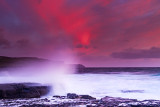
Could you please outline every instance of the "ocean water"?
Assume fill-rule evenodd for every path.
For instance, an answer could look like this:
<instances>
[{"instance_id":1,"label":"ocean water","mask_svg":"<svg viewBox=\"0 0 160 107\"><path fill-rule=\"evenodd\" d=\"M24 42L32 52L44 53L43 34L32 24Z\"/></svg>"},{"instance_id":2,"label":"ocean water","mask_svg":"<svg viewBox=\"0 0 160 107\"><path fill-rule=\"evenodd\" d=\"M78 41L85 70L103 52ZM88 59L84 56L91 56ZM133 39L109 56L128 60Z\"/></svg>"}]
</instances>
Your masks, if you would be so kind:
<instances>
[{"instance_id":1,"label":"ocean water","mask_svg":"<svg viewBox=\"0 0 160 107\"><path fill-rule=\"evenodd\" d=\"M36 77L16 77L11 76L7 73L1 73L0 79L0 83L4 83L23 82L39 82L46 83L48 82L53 85L53 91L47 96L60 95L65 95L68 93L86 94L97 98L101 98L106 96L119 97L136 99L140 100L151 99L155 99L160 100L160 74L159 69L150 69L145 68L141 69L134 68L127 70L129 69L124 69L120 68L122 69L117 69L111 71L107 69L101 69L102 72L98 71L93 73L94 72L90 72L94 69L90 69L90 71L86 73L76 74L57 74L59 75L52 74L54 75L50 74L45 79L44 76Z\"/></svg>"},{"instance_id":2,"label":"ocean water","mask_svg":"<svg viewBox=\"0 0 160 107\"><path fill-rule=\"evenodd\" d=\"M126 73L121 73L117 74L78 74L68 75L66 80L69 80L64 84L69 84L65 86L67 92L71 92L81 94L88 94L93 96L97 98L101 98L107 96L120 97L127 98L131 98L140 100L151 99L155 99L160 100L160 76L155 74L141 74L141 75Z\"/></svg>"}]
</instances>

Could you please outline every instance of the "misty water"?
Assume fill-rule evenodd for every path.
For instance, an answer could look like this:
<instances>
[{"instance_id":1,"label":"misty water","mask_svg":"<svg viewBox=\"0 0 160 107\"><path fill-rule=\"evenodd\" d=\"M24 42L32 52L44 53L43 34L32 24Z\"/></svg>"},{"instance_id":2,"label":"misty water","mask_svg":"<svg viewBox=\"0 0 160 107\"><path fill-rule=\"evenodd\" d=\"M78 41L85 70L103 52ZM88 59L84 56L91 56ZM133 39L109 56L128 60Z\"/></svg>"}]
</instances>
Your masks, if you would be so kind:
<instances>
[{"instance_id":1,"label":"misty water","mask_svg":"<svg viewBox=\"0 0 160 107\"><path fill-rule=\"evenodd\" d=\"M159 92L160 86L160 76L153 74L144 74L139 75L126 73L122 73L118 74L84 74L70 75L67 77L69 80L70 81L68 85L67 90L69 92L74 92L80 94L88 94L93 96L97 98L101 98L107 96L119 97L128 98L133 98L141 100L150 99L160 99L160 90Z\"/></svg>"},{"instance_id":2,"label":"misty water","mask_svg":"<svg viewBox=\"0 0 160 107\"><path fill-rule=\"evenodd\" d=\"M48 76L50 82L53 86L53 92L52 92L47 96L58 95L65 95L68 93L87 94L97 98L101 98L107 96L119 97L128 98L132 98L141 100L150 99L160 99L160 90L159 92L160 86L160 78L159 73L153 73L141 74L125 72L126 73L120 72L122 73L96 74L89 73L85 74L63 74L53 75L49 77ZM1 73L0 79L1 77L1 79L0 83L4 83L23 82L44 82L45 78L43 76L38 79L34 77L14 77L9 75L5 73Z\"/></svg>"}]
</instances>

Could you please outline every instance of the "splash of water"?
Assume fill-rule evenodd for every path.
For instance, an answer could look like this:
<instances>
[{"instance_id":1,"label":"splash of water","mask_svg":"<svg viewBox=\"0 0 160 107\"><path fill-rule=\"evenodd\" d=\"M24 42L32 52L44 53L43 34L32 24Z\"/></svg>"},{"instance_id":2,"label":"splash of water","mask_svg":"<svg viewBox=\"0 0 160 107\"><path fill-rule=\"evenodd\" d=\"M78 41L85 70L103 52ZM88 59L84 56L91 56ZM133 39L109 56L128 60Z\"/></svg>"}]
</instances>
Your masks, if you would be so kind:
<instances>
[{"instance_id":1,"label":"splash of water","mask_svg":"<svg viewBox=\"0 0 160 107\"><path fill-rule=\"evenodd\" d=\"M66 77L67 74L70 74L75 72L74 66L67 64L61 63L57 63L50 61L46 61L48 62L40 63L35 63L25 64L25 66L18 68L20 67L6 69L2 71L0 71L0 77L1 79L0 84L3 83L22 83L27 82L36 83L47 84L51 86L52 86L52 91L48 94L51 95L65 95L67 93L66 90L67 85L69 82L69 81Z\"/></svg>"}]
</instances>

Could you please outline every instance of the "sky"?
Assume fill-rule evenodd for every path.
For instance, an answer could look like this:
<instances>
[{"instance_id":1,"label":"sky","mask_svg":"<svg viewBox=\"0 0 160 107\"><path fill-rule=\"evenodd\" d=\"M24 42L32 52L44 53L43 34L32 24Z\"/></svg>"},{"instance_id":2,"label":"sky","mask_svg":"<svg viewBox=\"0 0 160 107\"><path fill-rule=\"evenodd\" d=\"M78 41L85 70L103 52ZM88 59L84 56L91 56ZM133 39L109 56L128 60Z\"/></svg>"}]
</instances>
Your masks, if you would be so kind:
<instances>
[{"instance_id":1,"label":"sky","mask_svg":"<svg viewBox=\"0 0 160 107\"><path fill-rule=\"evenodd\" d=\"M80 63L86 66L95 67L138 67L142 66L145 67L160 66L160 0L0 0L0 55L3 56L19 57L23 56L28 57L37 57L49 59L54 60L60 60L66 63Z\"/></svg>"}]
</instances>

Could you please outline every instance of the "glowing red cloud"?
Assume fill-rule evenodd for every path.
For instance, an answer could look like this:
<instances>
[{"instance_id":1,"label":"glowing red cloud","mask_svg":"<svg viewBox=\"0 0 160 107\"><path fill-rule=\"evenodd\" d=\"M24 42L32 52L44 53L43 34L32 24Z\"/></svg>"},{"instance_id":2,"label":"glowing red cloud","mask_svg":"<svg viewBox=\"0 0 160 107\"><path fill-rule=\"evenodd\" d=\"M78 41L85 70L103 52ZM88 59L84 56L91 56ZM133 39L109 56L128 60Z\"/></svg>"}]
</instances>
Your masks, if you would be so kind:
<instances>
[{"instance_id":1,"label":"glowing red cloud","mask_svg":"<svg viewBox=\"0 0 160 107\"><path fill-rule=\"evenodd\" d=\"M73 5L69 6L65 4L67 2L64 0L43 0L39 3L35 1L25 1L28 3L25 3L31 6L29 7L32 7L36 14L38 13L41 19L47 24L47 30L48 28L49 32L53 32L53 34L54 36L56 31L57 33L61 30L65 31L66 34L72 36L74 40L73 42L75 45L80 44L85 45L89 45L91 40L91 34L93 38L95 35L91 32L96 29L94 25L90 25L88 24L93 23L92 17L94 20L94 14L87 14L87 12L90 12L90 8L96 4L104 6L108 5L112 0L107 0L109 1L103 0L93 0L93 2L89 2L89 4L88 5L84 5L80 7L77 6L77 7ZM53 26L57 26L57 32ZM52 20L56 21L56 23L53 22ZM54 25L55 23L57 25ZM54 23L51 23L52 22Z\"/></svg>"},{"instance_id":2,"label":"glowing red cloud","mask_svg":"<svg viewBox=\"0 0 160 107\"><path fill-rule=\"evenodd\" d=\"M91 57L96 60L105 59L101 57L107 57L114 52L118 52L129 48L144 49L148 49L152 47L159 47L160 45L159 39L160 27L159 21L160 17L160 11L159 0L110 0L22 0L17 1L7 0L0 0L0 13L1 11L0 24L1 22L0 28L4 29L5 39L11 39L8 41L13 41L14 46L17 46L18 41L29 41L25 42L24 46L28 47L28 53L36 49L40 51L35 51L35 55L40 54L48 53L59 50L68 49L66 53L71 53L73 52L78 54L80 58L85 59ZM18 52L22 49L16 47L11 51ZM8 53L10 53L4 49L3 53ZM44 52L40 52L43 48Z\"/></svg>"},{"instance_id":3,"label":"glowing red cloud","mask_svg":"<svg viewBox=\"0 0 160 107\"><path fill-rule=\"evenodd\" d=\"M90 41L90 34L88 32L81 35L79 35L79 39L81 44L84 45L89 45Z\"/></svg>"},{"instance_id":4,"label":"glowing red cloud","mask_svg":"<svg viewBox=\"0 0 160 107\"><path fill-rule=\"evenodd\" d=\"M89 18L88 18L82 15L86 10L85 11L86 7L79 9L80 8L75 8L75 10L63 8L65 1L63 0L54 0L52 1L48 0L44 0L46 1L42 1L39 5L38 3L37 6L34 6L32 7L36 7L36 9L41 17L48 25L47 25L50 32L52 32L54 28L51 26L55 24L54 23L50 23L54 19L52 19L53 17L56 21L57 19L58 26L68 34L66 35L70 35L74 37L75 39L73 40L76 40L75 43L79 43L80 42L81 44L88 45L90 40L89 41L90 37L89 34L86 34L86 30L89 28L84 27L88 24ZM31 4L33 5L33 3ZM87 33L89 33L88 31ZM55 34L55 31L54 32Z\"/></svg>"}]
</instances>

